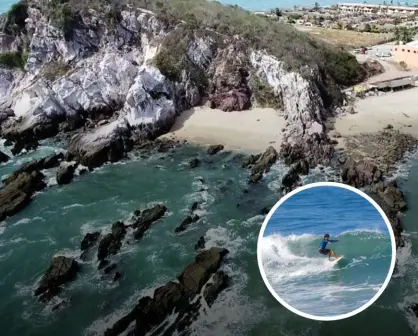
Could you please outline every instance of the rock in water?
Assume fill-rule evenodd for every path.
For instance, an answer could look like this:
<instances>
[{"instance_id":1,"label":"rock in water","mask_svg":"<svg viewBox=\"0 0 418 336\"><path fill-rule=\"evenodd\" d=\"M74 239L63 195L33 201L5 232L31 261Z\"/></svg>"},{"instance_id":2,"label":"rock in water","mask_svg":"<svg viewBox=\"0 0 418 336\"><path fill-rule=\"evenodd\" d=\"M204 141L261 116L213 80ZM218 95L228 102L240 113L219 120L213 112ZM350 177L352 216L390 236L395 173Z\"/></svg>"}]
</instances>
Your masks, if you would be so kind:
<instances>
[{"instance_id":1,"label":"rock in water","mask_svg":"<svg viewBox=\"0 0 418 336\"><path fill-rule=\"evenodd\" d=\"M224 146L221 144L217 145L212 145L208 147L207 151L208 155L214 155L216 154L224 149Z\"/></svg>"},{"instance_id":2,"label":"rock in water","mask_svg":"<svg viewBox=\"0 0 418 336\"><path fill-rule=\"evenodd\" d=\"M123 222L118 221L112 225L112 232L108 234L103 237L99 244L97 258L101 261L108 257L109 255L116 254L120 249L122 245L122 241L126 234L126 228Z\"/></svg>"},{"instance_id":3,"label":"rock in water","mask_svg":"<svg viewBox=\"0 0 418 336\"><path fill-rule=\"evenodd\" d=\"M4 153L0 151L0 163L2 163L6 162L10 159L9 156Z\"/></svg>"},{"instance_id":4,"label":"rock in water","mask_svg":"<svg viewBox=\"0 0 418 336\"><path fill-rule=\"evenodd\" d=\"M97 241L100 236L100 232L95 232L91 233L87 233L84 237L81 243L81 250L84 251L92 247Z\"/></svg>"},{"instance_id":5,"label":"rock in water","mask_svg":"<svg viewBox=\"0 0 418 336\"><path fill-rule=\"evenodd\" d=\"M74 280L79 270L79 265L74 259L63 256L53 257L51 264L45 274L41 280L39 285L34 294L38 296L48 291L54 291L58 287L70 281Z\"/></svg>"},{"instance_id":6,"label":"rock in water","mask_svg":"<svg viewBox=\"0 0 418 336\"><path fill-rule=\"evenodd\" d=\"M190 214L192 215L188 215L175 229L175 233L179 233L184 231L193 223L197 222L200 218L199 216L195 214Z\"/></svg>"},{"instance_id":7,"label":"rock in water","mask_svg":"<svg viewBox=\"0 0 418 336\"><path fill-rule=\"evenodd\" d=\"M151 330L161 324L169 314L176 314L175 320L166 331L166 335L180 333L198 318L200 309L204 306L211 306L216 299L219 293L229 285L229 276L223 272L218 270L228 250L214 247L197 255L194 262L188 265L178 277L179 283L171 281L155 290L153 298L147 296L141 298L135 308L129 313L118 321L110 328L105 331L105 336L113 336L118 335L125 331L132 322L136 321L135 335L145 335ZM203 298L199 297L199 293L211 277L213 281L207 285L203 293ZM202 304L202 299L206 301Z\"/></svg>"},{"instance_id":8,"label":"rock in water","mask_svg":"<svg viewBox=\"0 0 418 336\"><path fill-rule=\"evenodd\" d=\"M145 233L153 223L163 217L167 210L165 206L161 204L157 204L157 205L151 208L144 210L138 214L134 219L132 226L135 230L134 235L135 239L141 239Z\"/></svg>"},{"instance_id":9,"label":"rock in water","mask_svg":"<svg viewBox=\"0 0 418 336\"><path fill-rule=\"evenodd\" d=\"M43 181L44 175L38 171L34 171L30 173L23 172L13 177L15 179L7 179L7 183L5 185L0 191L0 220L4 220L6 217L11 216L17 213L27 206L31 200L32 194L43 189L47 186Z\"/></svg>"},{"instance_id":10,"label":"rock in water","mask_svg":"<svg viewBox=\"0 0 418 336\"><path fill-rule=\"evenodd\" d=\"M62 185L69 184L72 180L74 176L75 168L76 170L77 165L68 165L68 166L60 168L57 173L56 177L58 185Z\"/></svg>"},{"instance_id":11,"label":"rock in water","mask_svg":"<svg viewBox=\"0 0 418 336\"><path fill-rule=\"evenodd\" d=\"M343 182L352 186L359 188L366 186L371 185L382 180L383 176L382 172L371 162L363 161L357 162L350 158L346 162L343 170L341 176Z\"/></svg>"},{"instance_id":12,"label":"rock in water","mask_svg":"<svg viewBox=\"0 0 418 336\"><path fill-rule=\"evenodd\" d=\"M201 236L198 241L195 245L195 250L201 250L205 248L205 242L206 244L204 236Z\"/></svg>"},{"instance_id":13,"label":"rock in water","mask_svg":"<svg viewBox=\"0 0 418 336\"><path fill-rule=\"evenodd\" d=\"M200 166L200 160L197 158L192 158L189 162L189 167L192 169L196 168Z\"/></svg>"},{"instance_id":14,"label":"rock in water","mask_svg":"<svg viewBox=\"0 0 418 336\"><path fill-rule=\"evenodd\" d=\"M252 170L250 178L249 183L258 183L262 178L264 173L268 173L270 169L273 164L277 161L278 155L277 151L272 147L271 146L267 148L267 150L262 154L261 154L255 162L253 168L252 166ZM251 158L255 159L255 157Z\"/></svg>"}]
</instances>

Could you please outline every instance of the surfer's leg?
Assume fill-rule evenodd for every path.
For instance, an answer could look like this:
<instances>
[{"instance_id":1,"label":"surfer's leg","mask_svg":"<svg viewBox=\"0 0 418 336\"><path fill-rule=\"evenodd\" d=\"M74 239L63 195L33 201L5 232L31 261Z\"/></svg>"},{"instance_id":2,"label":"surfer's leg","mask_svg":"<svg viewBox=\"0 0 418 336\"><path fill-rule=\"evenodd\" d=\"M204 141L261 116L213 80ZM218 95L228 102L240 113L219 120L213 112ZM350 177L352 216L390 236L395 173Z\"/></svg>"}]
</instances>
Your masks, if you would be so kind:
<instances>
[{"instance_id":1,"label":"surfer's leg","mask_svg":"<svg viewBox=\"0 0 418 336\"><path fill-rule=\"evenodd\" d=\"M337 257L334 251L331 249L330 251L331 255L335 258L337 258Z\"/></svg>"}]
</instances>

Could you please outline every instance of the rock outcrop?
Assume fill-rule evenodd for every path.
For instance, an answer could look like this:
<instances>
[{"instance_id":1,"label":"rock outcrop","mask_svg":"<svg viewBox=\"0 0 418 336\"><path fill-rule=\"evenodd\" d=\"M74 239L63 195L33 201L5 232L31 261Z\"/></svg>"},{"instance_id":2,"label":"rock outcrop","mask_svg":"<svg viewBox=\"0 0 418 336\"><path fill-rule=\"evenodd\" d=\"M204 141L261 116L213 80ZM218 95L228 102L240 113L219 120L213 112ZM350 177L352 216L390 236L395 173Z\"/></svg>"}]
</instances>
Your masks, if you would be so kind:
<instances>
[{"instance_id":1,"label":"rock outcrop","mask_svg":"<svg viewBox=\"0 0 418 336\"><path fill-rule=\"evenodd\" d=\"M220 144L218 145L212 145L208 147L207 151L208 155L214 155L223 150L224 148L224 146Z\"/></svg>"},{"instance_id":2,"label":"rock outcrop","mask_svg":"<svg viewBox=\"0 0 418 336\"><path fill-rule=\"evenodd\" d=\"M346 162L341 174L342 181L347 184L359 188L377 183L383 179L383 174L373 163L365 161L356 162L350 158Z\"/></svg>"},{"instance_id":3,"label":"rock outcrop","mask_svg":"<svg viewBox=\"0 0 418 336\"><path fill-rule=\"evenodd\" d=\"M271 146L266 149L264 153L256 155L252 155L248 158L247 162L243 164L243 167L248 167L251 169L251 173L249 181L250 184L258 183L262 178L264 173L268 173L272 165L277 161L278 157L278 152Z\"/></svg>"},{"instance_id":4,"label":"rock outcrop","mask_svg":"<svg viewBox=\"0 0 418 336\"><path fill-rule=\"evenodd\" d=\"M101 234L100 232L95 232L91 233L87 233L84 237L80 244L80 249L83 251L87 250L92 247L96 243L99 238Z\"/></svg>"},{"instance_id":5,"label":"rock outcrop","mask_svg":"<svg viewBox=\"0 0 418 336\"><path fill-rule=\"evenodd\" d=\"M199 316L199 310L202 306L202 299L210 307L216 299L219 293L227 287L229 282L229 278L227 274L218 270L225 256L229 252L225 249L214 247L197 255L194 262L188 265L178 277L178 282L169 281L167 284L156 289L152 298L148 296L141 298L133 310L113 325L113 327L106 330L105 335L108 336L118 335L125 331L131 323L135 321L135 335L144 335L161 324L168 315L173 313L177 314L176 318L168 325L164 326L166 334L173 334L177 332L184 332L189 325ZM205 287L202 294L202 288ZM154 332L158 333L158 329Z\"/></svg>"},{"instance_id":6,"label":"rock outcrop","mask_svg":"<svg viewBox=\"0 0 418 336\"><path fill-rule=\"evenodd\" d=\"M45 274L42 278L34 294L36 296L43 295L39 298L44 301L47 301L60 292L60 287L64 284L75 279L80 268L78 263L74 259L63 256L58 256L53 258L51 264Z\"/></svg>"},{"instance_id":7,"label":"rock outcrop","mask_svg":"<svg viewBox=\"0 0 418 336\"><path fill-rule=\"evenodd\" d=\"M0 151L0 163L2 163L6 162L10 159L9 156L4 153Z\"/></svg>"},{"instance_id":8,"label":"rock outcrop","mask_svg":"<svg viewBox=\"0 0 418 336\"><path fill-rule=\"evenodd\" d=\"M158 204L152 207L141 211L139 210L136 211L132 220L132 224L131 226L135 229L134 234L135 239L139 240L143 237L145 233L150 227L154 223L164 216L167 210L165 206L161 204Z\"/></svg>"},{"instance_id":9,"label":"rock outcrop","mask_svg":"<svg viewBox=\"0 0 418 336\"><path fill-rule=\"evenodd\" d=\"M69 184L72 180L74 176L75 170L77 166L76 164L70 164L60 168L57 172L56 177L58 185L62 185Z\"/></svg>"},{"instance_id":10,"label":"rock outcrop","mask_svg":"<svg viewBox=\"0 0 418 336\"><path fill-rule=\"evenodd\" d=\"M105 260L109 255L116 254L120 249L122 245L122 240L126 234L126 228L123 222L118 221L112 225L111 232L105 235L101 240L98 247L97 258L100 262L101 261Z\"/></svg>"}]
</instances>

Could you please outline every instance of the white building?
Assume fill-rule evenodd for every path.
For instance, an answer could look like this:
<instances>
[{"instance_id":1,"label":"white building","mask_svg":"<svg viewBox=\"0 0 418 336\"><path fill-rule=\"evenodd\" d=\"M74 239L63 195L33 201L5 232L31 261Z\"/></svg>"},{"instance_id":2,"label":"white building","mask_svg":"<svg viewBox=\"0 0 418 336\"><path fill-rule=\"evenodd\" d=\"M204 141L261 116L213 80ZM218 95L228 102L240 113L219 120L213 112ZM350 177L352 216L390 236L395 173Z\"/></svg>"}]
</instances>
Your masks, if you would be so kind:
<instances>
[{"instance_id":1,"label":"white building","mask_svg":"<svg viewBox=\"0 0 418 336\"><path fill-rule=\"evenodd\" d=\"M385 5L368 4L356 3L338 3L338 9L343 12L369 14L373 13L378 14L389 14L387 15L396 14L402 14L411 15L418 12L418 8L414 7L401 6Z\"/></svg>"}]
</instances>

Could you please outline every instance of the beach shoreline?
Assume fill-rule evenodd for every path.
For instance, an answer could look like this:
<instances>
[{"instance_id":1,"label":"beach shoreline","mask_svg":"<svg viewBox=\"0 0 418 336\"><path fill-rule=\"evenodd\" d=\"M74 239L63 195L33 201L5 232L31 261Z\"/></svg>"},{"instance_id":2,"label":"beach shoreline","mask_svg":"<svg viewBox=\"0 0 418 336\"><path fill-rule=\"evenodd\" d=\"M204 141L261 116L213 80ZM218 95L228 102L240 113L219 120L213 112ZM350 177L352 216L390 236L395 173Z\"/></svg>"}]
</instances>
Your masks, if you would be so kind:
<instances>
[{"instance_id":1,"label":"beach shoreline","mask_svg":"<svg viewBox=\"0 0 418 336\"><path fill-rule=\"evenodd\" d=\"M184 140L201 145L212 145L221 144L230 149L238 150L242 150L253 153L264 151L267 147L272 146L278 151L282 142L283 134L282 130L287 126L284 117L280 116L278 111L271 108L254 108L246 111L230 112L225 112L218 109L213 109L204 106L193 108L182 113L177 119L174 125L168 133L161 136L160 138L175 138L179 140Z\"/></svg>"}]
</instances>

